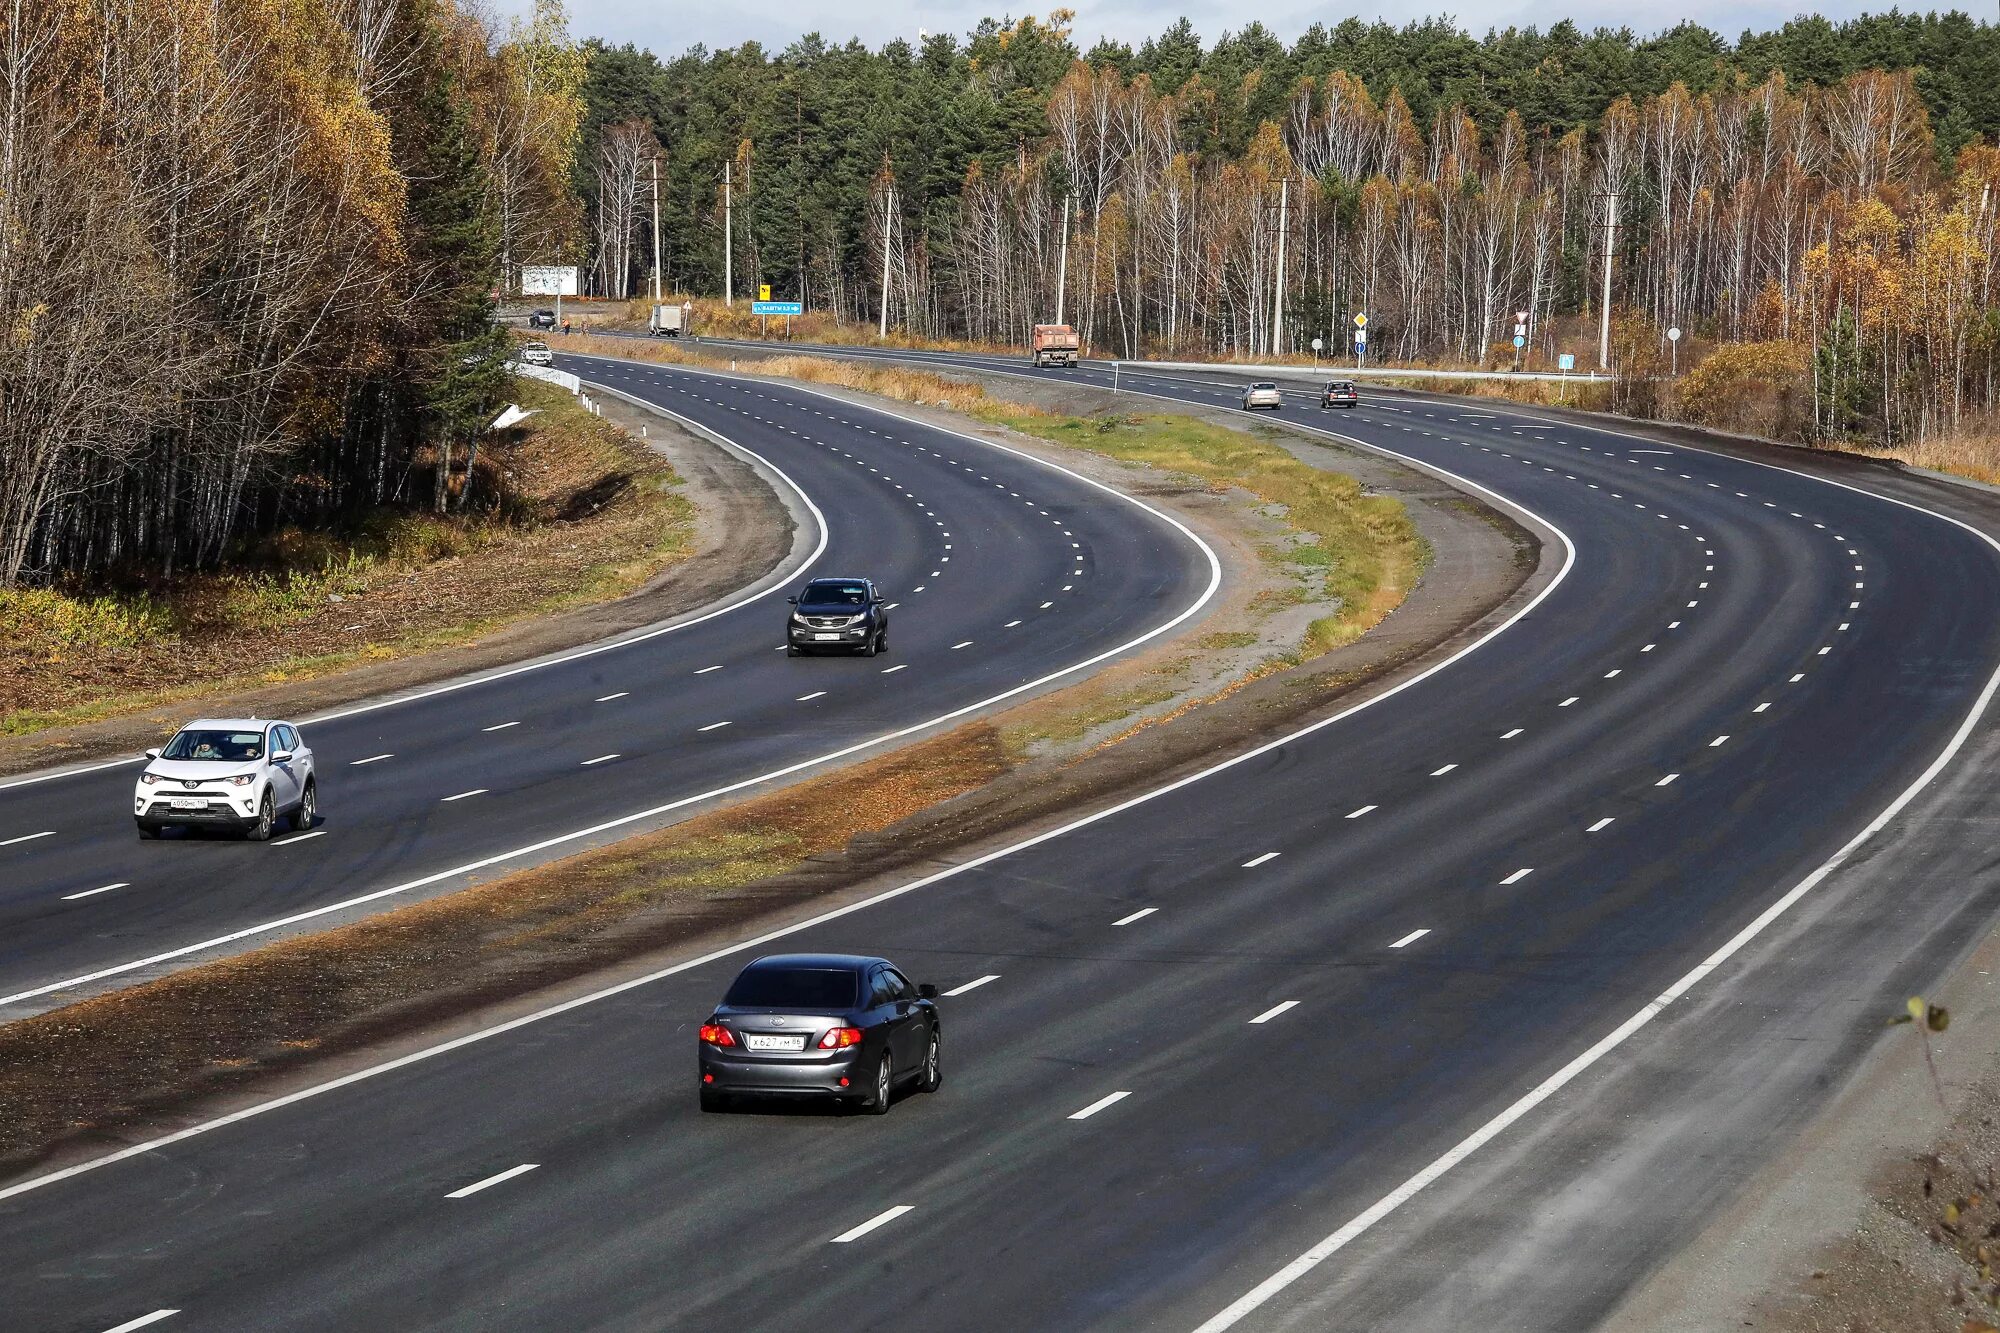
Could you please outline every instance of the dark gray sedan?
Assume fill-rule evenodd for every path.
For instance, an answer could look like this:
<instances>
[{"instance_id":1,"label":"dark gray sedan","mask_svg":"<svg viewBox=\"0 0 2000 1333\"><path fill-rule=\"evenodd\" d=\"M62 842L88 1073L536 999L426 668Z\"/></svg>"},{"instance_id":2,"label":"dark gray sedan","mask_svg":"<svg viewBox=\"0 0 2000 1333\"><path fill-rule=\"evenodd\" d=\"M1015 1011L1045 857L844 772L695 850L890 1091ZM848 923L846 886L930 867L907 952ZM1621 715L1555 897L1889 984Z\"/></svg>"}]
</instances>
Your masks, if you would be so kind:
<instances>
[{"instance_id":1,"label":"dark gray sedan","mask_svg":"<svg viewBox=\"0 0 2000 1333\"><path fill-rule=\"evenodd\" d=\"M744 968L698 1035L701 1108L723 1110L734 1095L802 1096L854 1103L875 1114L887 1113L896 1087L907 1083L931 1093L941 1085L940 1034L936 986L915 984L886 959L845 955L798 954L761 957Z\"/></svg>"}]
</instances>

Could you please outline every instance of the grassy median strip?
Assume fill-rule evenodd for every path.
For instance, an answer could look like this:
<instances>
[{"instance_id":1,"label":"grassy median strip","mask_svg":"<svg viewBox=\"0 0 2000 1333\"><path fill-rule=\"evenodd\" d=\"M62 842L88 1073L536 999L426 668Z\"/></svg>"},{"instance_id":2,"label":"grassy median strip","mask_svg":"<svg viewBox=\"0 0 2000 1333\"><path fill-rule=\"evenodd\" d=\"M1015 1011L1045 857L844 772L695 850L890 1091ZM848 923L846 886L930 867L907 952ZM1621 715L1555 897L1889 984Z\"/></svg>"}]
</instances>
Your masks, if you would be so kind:
<instances>
[{"instance_id":1,"label":"grassy median strip","mask_svg":"<svg viewBox=\"0 0 2000 1333\"><path fill-rule=\"evenodd\" d=\"M579 974L660 943L726 924L817 888L780 885L812 861L989 781L1009 764L992 727L975 723L888 756L653 833L325 932L292 939L0 1027L0 1161L22 1166L57 1142L114 1130L189 1094L221 1090L312 1056L355 1048L442 1015Z\"/></svg>"},{"instance_id":2,"label":"grassy median strip","mask_svg":"<svg viewBox=\"0 0 2000 1333\"><path fill-rule=\"evenodd\" d=\"M666 461L552 386L521 380L516 396L536 413L518 436L482 451L480 502L447 515L391 508L361 517L336 533L283 529L236 554L226 569L116 589L28 589L0 591L0 635L9 647L0 664L0 733L19 734L129 712L200 694L306 679L354 665L469 642L505 624L623 594L692 552L694 512Z\"/></svg>"},{"instance_id":3,"label":"grassy median strip","mask_svg":"<svg viewBox=\"0 0 2000 1333\"><path fill-rule=\"evenodd\" d=\"M1263 529L1283 532L1262 553L1284 608L1326 604L1297 648L1284 649L1274 636L1232 626L1102 673L1065 690L882 757L665 829L324 932L293 939L0 1027L0 1161L23 1166L64 1142L86 1142L150 1120L188 1098L238 1087L313 1058L349 1050L792 905L872 875L1074 807L1111 779L1070 765L1155 723L1227 696L1247 678L1356 637L1400 602L1422 566L1423 547L1399 503L1365 495L1351 478L1309 467L1259 436L1172 415L1074 417L989 400L975 385L816 361L829 379L928 404L948 399L994 423L1166 472L1193 491L1250 493ZM1221 717L1207 747L1239 724Z\"/></svg>"},{"instance_id":4,"label":"grassy median strip","mask_svg":"<svg viewBox=\"0 0 2000 1333\"><path fill-rule=\"evenodd\" d=\"M1148 466L1218 489L1239 487L1280 510L1294 542L1265 554L1300 581L1302 597L1329 603L1329 610L1312 623L1295 659L1314 656L1358 638L1400 605L1427 563L1427 551L1403 504L1393 497L1368 495L1353 477L1305 464L1261 432L1220 426L1192 416L1165 412L1079 416L1062 414L992 396L981 385L922 370L797 355L780 355L756 361L747 368L761 374L859 390L918 405L946 408L1056 444ZM599 355L716 368L726 360L692 348L582 335L563 340L563 348Z\"/></svg>"}]
</instances>

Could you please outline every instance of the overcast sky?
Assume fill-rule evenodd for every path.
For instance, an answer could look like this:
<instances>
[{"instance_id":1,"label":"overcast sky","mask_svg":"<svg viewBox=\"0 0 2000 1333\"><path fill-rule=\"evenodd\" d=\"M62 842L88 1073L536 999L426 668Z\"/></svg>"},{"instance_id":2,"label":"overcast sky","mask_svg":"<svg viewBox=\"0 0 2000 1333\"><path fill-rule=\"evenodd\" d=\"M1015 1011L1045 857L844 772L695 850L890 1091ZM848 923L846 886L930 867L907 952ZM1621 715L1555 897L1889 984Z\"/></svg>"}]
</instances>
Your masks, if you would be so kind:
<instances>
[{"instance_id":1,"label":"overcast sky","mask_svg":"<svg viewBox=\"0 0 2000 1333\"><path fill-rule=\"evenodd\" d=\"M1350 15L1401 24L1430 13L1449 12L1477 35L1489 27L1544 26L1567 16L1585 27L1630 25L1643 34L1692 18L1734 40L1744 28L1771 28L1802 12L1819 12L1836 19L1891 6L1840 0L1808 6L1793 0L1671 0L1665 5L1634 6L1626 0L1567 0L1556 6L1541 0L1464 0L1434 9L1359 7L1271 0L1252 7L1235 0L1074 0L1076 41L1085 51L1103 34L1135 45L1185 14L1207 43L1256 17L1289 42L1313 22L1332 24ZM569 0L573 33L619 43L630 42L669 58L700 42L712 48L756 40L775 52L812 29L834 42L857 36L872 48L900 36L914 40L920 29L966 34L982 16L1010 13L1000 5L960 0L851 0L840 5L786 0ZM491 0L501 12L526 13L531 0ZM1010 10L1043 14L1056 5L1047 2ZM1920 3L1905 6L1920 12L1930 6Z\"/></svg>"}]
</instances>

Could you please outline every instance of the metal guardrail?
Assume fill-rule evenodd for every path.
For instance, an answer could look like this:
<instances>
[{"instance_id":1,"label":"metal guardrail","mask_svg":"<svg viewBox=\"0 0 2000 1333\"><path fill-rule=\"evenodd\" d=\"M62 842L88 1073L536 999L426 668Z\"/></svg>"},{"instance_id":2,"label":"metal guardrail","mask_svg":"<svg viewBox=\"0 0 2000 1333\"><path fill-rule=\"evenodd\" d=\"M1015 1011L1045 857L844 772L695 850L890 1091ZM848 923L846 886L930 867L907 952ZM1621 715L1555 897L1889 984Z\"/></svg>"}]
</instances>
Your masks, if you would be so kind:
<instances>
[{"instance_id":1,"label":"metal guardrail","mask_svg":"<svg viewBox=\"0 0 2000 1333\"><path fill-rule=\"evenodd\" d=\"M561 386L573 394L581 394L581 379L576 374L566 371L514 362L509 362L506 367L515 375L544 381Z\"/></svg>"},{"instance_id":2,"label":"metal guardrail","mask_svg":"<svg viewBox=\"0 0 2000 1333\"><path fill-rule=\"evenodd\" d=\"M1367 379L1416 378L1467 380L1527 381L1591 383L1612 378L1591 373L1521 372L1352 367L1330 362L1322 366L1248 364L1244 363L1180 362L1115 360L1110 363L1119 371L1162 371L1193 372L1273 379L1288 377L1318 381L1329 378Z\"/></svg>"}]
</instances>

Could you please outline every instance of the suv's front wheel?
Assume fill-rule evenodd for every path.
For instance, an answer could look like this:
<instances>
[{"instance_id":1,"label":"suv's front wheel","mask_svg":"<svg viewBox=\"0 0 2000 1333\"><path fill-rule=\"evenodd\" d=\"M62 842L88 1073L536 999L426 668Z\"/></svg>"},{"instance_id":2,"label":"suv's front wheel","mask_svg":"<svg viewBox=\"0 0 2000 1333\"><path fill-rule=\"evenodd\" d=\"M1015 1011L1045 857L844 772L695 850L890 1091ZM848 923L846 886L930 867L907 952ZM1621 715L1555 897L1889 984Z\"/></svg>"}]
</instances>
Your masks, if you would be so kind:
<instances>
[{"instance_id":1,"label":"suv's front wheel","mask_svg":"<svg viewBox=\"0 0 2000 1333\"><path fill-rule=\"evenodd\" d=\"M246 829L246 836L249 840L259 842L267 841L272 835L275 818L274 804L268 789L261 800L257 819Z\"/></svg>"}]
</instances>

